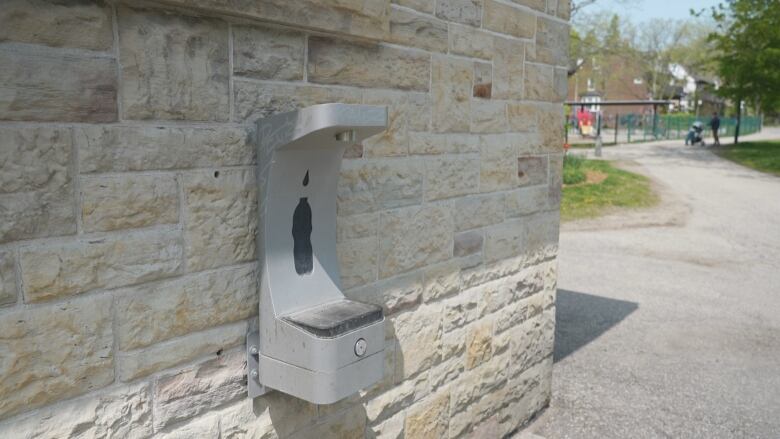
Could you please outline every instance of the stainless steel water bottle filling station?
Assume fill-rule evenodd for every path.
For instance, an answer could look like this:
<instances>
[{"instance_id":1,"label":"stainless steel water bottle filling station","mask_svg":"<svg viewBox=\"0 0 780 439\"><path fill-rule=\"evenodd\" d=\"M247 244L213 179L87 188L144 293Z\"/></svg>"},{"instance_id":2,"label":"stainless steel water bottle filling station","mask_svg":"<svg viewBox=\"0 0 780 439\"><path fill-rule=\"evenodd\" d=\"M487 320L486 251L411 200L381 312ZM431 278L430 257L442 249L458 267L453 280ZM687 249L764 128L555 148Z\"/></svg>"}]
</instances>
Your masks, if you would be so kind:
<instances>
[{"instance_id":1,"label":"stainless steel water bottle filling station","mask_svg":"<svg viewBox=\"0 0 780 439\"><path fill-rule=\"evenodd\" d=\"M268 167L258 174L260 220L262 224L258 236L260 279L260 308L258 332L247 336L249 396L253 398L273 389L319 404L333 403L378 381L383 377L384 359L384 317L381 307L347 299L341 291L338 259L336 251L336 219L337 187L342 157L346 148L386 129L387 108L379 106L339 104L323 104L272 116L258 121L258 161L267 161Z\"/></svg>"}]
</instances>

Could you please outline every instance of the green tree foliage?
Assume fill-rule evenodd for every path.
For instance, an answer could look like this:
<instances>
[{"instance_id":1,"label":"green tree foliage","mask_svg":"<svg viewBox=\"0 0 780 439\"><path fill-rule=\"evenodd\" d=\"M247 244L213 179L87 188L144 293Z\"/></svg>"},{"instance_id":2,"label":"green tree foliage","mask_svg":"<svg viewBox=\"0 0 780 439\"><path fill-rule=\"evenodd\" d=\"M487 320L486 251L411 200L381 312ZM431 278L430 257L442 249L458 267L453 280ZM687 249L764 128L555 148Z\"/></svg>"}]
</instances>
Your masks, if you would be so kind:
<instances>
[{"instance_id":1,"label":"green tree foliage","mask_svg":"<svg viewBox=\"0 0 780 439\"><path fill-rule=\"evenodd\" d=\"M745 101L751 103L766 113L780 112L780 0L728 0L710 11L719 29L708 37L715 45L716 50L717 72L723 83L719 90L722 95L736 102Z\"/></svg>"}]
</instances>

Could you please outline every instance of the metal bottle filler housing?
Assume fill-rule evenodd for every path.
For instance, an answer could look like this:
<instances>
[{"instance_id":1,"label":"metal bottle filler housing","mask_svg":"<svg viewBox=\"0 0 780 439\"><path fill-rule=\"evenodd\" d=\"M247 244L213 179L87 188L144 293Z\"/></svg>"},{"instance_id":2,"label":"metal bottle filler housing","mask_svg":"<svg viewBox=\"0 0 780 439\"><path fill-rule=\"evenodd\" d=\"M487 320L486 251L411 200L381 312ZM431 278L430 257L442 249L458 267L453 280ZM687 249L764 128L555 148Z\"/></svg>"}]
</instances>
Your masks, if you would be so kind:
<instances>
[{"instance_id":1,"label":"metal bottle filler housing","mask_svg":"<svg viewBox=\"0 0 780 439\"><path fill-rule=\"evenodd\" d=\"M270 164L262 172L258 172L260 221L263 225L258 236L260 279L260 304L259 331L247 336L248 380L249 397L253 398L273 389L319 404L333 403L382 379L384 364L384 317L381 307L347 299L341 291L338 259L336 251L336 218L337 186L341 161L345 148L386 129L388 109L379 106L336 104L322 104L258 120L258 155Z\"/></svg>"}]
</instances>

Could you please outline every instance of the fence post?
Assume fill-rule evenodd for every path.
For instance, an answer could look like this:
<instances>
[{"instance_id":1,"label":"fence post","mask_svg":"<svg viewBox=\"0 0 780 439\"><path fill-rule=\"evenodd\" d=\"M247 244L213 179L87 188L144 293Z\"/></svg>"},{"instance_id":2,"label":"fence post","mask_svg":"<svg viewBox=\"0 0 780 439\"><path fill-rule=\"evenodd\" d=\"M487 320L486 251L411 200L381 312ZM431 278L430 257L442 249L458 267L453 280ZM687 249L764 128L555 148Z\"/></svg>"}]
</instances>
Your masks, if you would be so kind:
<instances>
[{"instance_id":1,"label":"fence post","mask_svg":"<svg viewBox=\"0 0 780 439\"><path fill-rule=\"evenodd\" d=\"M614 137L614 142L616 146L618 143L618 132L620 120L620 116L618 112L615 116L615 121L614 132L615 130Z\"/></svg>"}]
</instances>

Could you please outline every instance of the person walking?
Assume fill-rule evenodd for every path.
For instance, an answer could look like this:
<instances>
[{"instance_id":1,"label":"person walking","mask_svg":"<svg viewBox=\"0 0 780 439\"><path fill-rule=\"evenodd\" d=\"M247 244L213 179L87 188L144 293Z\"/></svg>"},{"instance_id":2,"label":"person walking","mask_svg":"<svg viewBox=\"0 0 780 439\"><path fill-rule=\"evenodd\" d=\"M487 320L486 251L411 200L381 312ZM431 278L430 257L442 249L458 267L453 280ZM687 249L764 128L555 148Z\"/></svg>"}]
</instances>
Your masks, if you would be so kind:
<instances>
[{"instance_id":1,"label":"person walking","mask_svg":"<svg viewBox=\"0 0 780 439\"><path fill-rule=\"evenodd\" d=\"M720 120L717 112L714 112L711 120L709 124L711 128L714 140L714 146L720 146L719 137L718 133L720 124Z\"/></svg>"}]
</instances>

